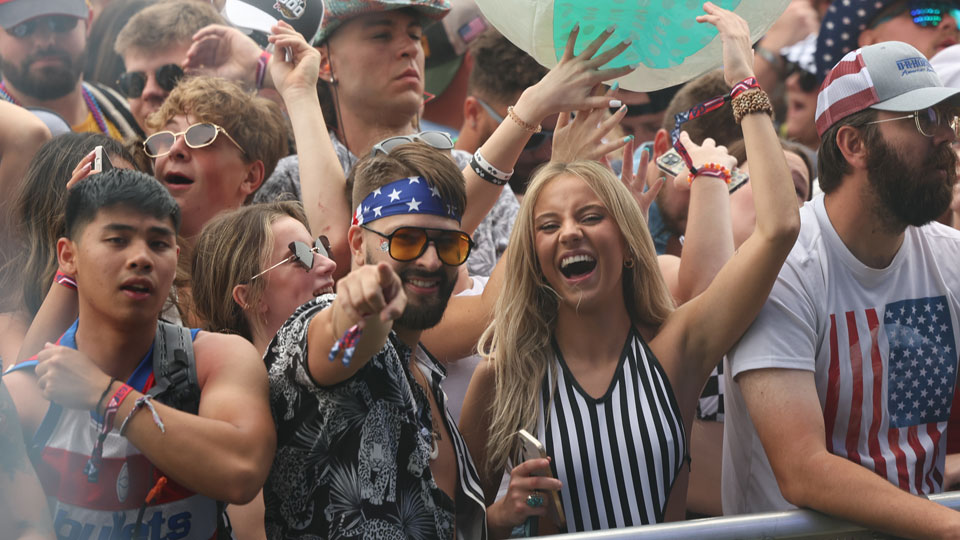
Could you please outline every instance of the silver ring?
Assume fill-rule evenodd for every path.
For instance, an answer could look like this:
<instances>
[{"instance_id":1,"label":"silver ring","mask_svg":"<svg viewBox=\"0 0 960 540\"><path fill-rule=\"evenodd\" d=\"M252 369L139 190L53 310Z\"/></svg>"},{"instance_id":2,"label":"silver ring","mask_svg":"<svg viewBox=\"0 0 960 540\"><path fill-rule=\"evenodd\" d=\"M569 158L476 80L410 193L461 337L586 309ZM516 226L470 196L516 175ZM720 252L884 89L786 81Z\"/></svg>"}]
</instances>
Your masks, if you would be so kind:
<instances>
[{"instance_id":1,"label":"silver ring","mask_svg":"<svg viewBox=\"0 0 960 540\"><path fill-rule=\"evenodd\" d=\"M541 492L537 491L533 491L526 499L526 503L529 507L534 508L538 508L543 506L544 501Z\"/></svg>"}]
</instances>

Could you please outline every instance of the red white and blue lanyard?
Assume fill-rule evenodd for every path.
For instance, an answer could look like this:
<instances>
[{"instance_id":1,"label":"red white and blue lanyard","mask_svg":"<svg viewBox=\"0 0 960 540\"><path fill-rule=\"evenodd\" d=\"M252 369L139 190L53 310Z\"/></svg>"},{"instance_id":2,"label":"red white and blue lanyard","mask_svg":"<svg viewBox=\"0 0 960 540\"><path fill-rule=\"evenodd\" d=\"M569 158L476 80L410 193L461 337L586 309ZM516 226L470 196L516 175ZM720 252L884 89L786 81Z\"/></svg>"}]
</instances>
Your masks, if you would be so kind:
<instances>
[{"instance_id":1,"label":"red white and blue lanyard","mask_svg":"<svg viewBox=\"0 0 960 540\"><path fill-rule=\"evenodd\" d=\"M755 77L750 77L736 84L728 95L715 97L698 104L686 111L675 114L675 125L670 134L673 147L677 151L684 161L692 175L696 175L697 171L687 150L679 140L682 124L686 122L718 109L747 90L759 88L759 85Z\"/></svg>"},{"instance_id":2,"label":"red white and blue lanyard","mask_svg":"<svg viewBox=\"0 0 960 540\"><path fill-rule=\"evenodd\" d=\"M85 87L82 87L82 96L98 127L103 134L110 136L109 130L105 118L99 105L95 99ZM0 82L0 98L19 106L23 106L8 92L5 82Z\"/></svg>"}]
</instances>

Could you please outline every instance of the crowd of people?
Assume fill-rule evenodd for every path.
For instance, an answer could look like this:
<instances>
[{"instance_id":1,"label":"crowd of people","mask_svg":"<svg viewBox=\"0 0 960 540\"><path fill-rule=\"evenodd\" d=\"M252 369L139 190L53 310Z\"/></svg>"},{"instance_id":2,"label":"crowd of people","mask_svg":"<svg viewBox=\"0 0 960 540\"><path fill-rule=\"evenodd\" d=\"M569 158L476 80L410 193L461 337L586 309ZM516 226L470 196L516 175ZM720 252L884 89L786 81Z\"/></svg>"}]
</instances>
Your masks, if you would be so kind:
<instances>
[{"instance_id":1,"label":"crowd of people","mask_svg":"<svg viewBox=\"0 0 960 540\"><path fill-rule=\"evenodd\" d=\"M631 527L701 517L809 508L888 534L911 538L960 538L960 514L926 498L960 485L960 405L955 408L960 336L960 189L956 182L960 147L960 1L793 0L757 43L745 18L709 1L689 13L690 23L715 31L723 49L714 69L672 88L639 93L618 86L637 66L612 67L632 43L573 27L550 70L502 36L471 0L0 0L0 537L22 539L130 539L504 538Z\"/></svg>"}]
</instances>

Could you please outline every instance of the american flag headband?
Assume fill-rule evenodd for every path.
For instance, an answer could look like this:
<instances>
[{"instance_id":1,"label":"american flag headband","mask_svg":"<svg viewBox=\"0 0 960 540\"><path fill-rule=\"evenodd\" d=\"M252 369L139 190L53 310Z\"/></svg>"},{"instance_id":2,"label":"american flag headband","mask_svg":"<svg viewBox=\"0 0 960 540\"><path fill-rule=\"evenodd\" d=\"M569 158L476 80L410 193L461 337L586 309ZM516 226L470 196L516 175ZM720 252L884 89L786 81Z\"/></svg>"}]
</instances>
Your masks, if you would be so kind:
<instances>
[{"instance_id":1,"label":"american flag headband","mask_svg":"<svg viewBox=\"0 0 960 540\"><path fill-rule=\"evenodd\" d=\"M453 219L460 223L461 219L460 210L457 206L446 201L435 186L431 186L423 176L413 176L394 181L371 192L357 207L352 221L353 225L362 225L386 217L394 215L429 214Z\"/></svg>"},{"instance_id":2,"label":"american flag headband","mask_svg":"<svg viewBox=\"0 0 960 540\"><path fill-rule=\"evenodd\" d=\"M750 77L736 84L728 95L718 96L698 104L686 111L675 114L675 125L670 134L673 146L682 158L693 176L698 171L693 165L690 155L679 139L682 124L716 110L742 93L742 92L760 87L755 77Z\"/></svg>"}]
</instances>

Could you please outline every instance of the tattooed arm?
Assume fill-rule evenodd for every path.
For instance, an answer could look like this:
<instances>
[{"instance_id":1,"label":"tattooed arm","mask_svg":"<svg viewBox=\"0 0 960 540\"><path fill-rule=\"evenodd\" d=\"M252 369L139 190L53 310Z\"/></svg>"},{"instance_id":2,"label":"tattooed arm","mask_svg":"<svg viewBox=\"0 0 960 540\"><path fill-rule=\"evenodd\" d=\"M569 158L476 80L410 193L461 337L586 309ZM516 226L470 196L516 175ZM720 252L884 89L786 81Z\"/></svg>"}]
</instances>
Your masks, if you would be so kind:
<instances>
[{"instance_id":1,"label":"tattooed arm","mask_svg":"<svg viewBox=\"0 0 960 540\"><path fill-rule=\"evenodd\" d=\"M43 492L32 465L27 456L17 412L10 394L0 378L0 531L13 534L9 537L24 540L53 539L54 535L51 519Z\"/></svg>"}]
</instances>

